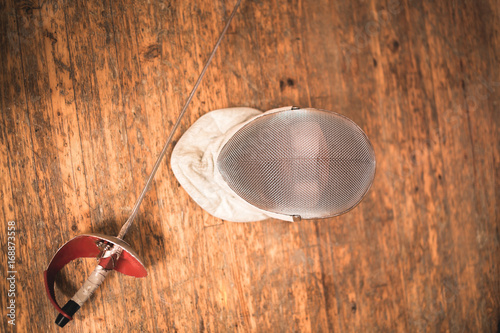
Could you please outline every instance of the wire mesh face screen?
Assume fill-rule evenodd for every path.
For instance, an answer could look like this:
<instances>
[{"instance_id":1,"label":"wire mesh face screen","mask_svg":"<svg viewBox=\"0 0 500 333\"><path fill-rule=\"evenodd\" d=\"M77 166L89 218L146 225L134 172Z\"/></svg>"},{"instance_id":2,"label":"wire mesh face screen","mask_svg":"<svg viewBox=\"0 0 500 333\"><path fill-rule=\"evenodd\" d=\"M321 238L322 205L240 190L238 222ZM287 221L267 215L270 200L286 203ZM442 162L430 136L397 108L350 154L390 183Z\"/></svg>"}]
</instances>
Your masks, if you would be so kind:
<instances>
[{"instance_id":1,"label":"wire mesh face screen","mask_svg":"<svg viewBox=\"0 0 500 333\"><path fill-rule=\"evenodd\" d=\"M243 126L225 144L221 150L217 160L217 166L223 178L232 190L250 204L269 212L300 217L306 219L331 217L347 212L359 203L370 187L374 178L376 164L374 150L365 133L351 120L341 115L328 111L313 109L294 109L264 114Z\"/></svg>"}]
</instances>

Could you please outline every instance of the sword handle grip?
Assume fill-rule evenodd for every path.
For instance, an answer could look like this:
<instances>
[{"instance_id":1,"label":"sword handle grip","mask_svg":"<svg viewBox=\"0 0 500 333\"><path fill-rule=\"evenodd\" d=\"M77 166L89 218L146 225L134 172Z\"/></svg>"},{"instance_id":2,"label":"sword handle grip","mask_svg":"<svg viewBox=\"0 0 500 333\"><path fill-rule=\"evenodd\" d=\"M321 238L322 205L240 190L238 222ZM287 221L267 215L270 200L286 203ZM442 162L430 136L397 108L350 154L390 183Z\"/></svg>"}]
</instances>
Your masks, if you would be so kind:
<instances>
[{"instance_id":1,"label":"sword handle grip","mask_svg":"<svg viewBox=\"0 0 500 333\"><path fill-rule=\"evenodd\" d=\"M89 276L82 286L68 302L64 306L62 309L68 316L64 316L62 313L58 315L55 322L58 326L63 327L72 319L70 319L90 297L104 280L108 274L111 270L106 269L99 265L95 269Z\"/></svg>"}]
</instances>

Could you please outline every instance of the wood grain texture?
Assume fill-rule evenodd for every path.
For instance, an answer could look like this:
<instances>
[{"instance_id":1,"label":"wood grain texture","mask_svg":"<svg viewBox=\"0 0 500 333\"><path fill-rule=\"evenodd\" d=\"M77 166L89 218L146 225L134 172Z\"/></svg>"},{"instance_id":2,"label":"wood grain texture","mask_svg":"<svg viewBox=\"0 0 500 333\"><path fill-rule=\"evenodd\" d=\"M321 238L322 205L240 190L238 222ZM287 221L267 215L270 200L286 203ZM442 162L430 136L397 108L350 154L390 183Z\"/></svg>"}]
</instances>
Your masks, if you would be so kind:
<instances>
[{"instance_id":1,"label":"wood grain texture","mask_svg":"<svg viewBox=\"0 0 500 333\"><path fill-rule=\"evenodd\" d=\"M112 273L66 329L72 332L206 332L497 332L500 328L500 137L500 3L496 0L456 0L444 1L386 0L328 1L324 0L244 0L174 140L202 115L217 108L247 106L264 110L287 105L308 106L335 111L350 117L366 131L378 156L375 183L361 204L349 213L332 219L289 223L273 220L244 224L226 222L210 216L191 200L172 174L167 160L163 163L126 241L140 254L148 270L148 277L140 280ZM55 311L45 296L42 274L56 250L73 236L90 231L115 235L127 217L162 146L236 1L181 1L109 0L67 1L4 0L0 7L0 246L7 253L7 221L16 221L17 316L15 329L2 311L2 331L55 332ZM80 260L67 265L57 282L57 297L64 304L94 268L95 260ZM1 279L0 307L8 305L7 282ZM1 255L2 278L6 274L7 256Z\"/></svg>"}]
</instances>

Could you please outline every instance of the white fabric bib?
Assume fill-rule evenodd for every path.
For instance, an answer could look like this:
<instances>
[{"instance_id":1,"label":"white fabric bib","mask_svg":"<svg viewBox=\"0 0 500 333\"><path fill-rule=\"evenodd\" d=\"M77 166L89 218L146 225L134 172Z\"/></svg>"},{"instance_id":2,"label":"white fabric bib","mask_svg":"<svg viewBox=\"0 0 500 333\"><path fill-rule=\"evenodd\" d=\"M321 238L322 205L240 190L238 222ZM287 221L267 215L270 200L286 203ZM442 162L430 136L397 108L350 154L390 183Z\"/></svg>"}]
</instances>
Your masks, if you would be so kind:
<instances>
[{"instance_id":1,"label":"white fabric bib","mask_svg":"<svg viewBox=\"0 0 500 333\"><path fill-rule=\"evenodd\" d=\"M216 163L218 155L224 144L233 134L247 123L264 113L253 108L241 107L216 110L208 113L196 121L182 136L174 148L171 157L171 166L174 174L181 185L198 205L215 217L232 222L249 222L263 220L269 218L275 218L287 221L293 221L292 216L272 213L260 209L250 204L237 195L226 183L218 170ZM286 107L265 112L271 112L292 108Z\"/></svg>"}]
</instances>

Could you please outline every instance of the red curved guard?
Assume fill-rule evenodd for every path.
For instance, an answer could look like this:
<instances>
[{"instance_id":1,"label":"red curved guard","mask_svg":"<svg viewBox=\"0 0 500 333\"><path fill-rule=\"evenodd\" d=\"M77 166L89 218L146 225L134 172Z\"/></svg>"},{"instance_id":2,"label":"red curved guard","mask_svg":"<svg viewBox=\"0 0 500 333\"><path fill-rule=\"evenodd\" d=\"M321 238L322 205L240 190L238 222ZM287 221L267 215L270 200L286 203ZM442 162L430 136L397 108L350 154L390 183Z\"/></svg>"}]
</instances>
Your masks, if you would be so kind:
<instances>
[{"instance_id":1,"label":"red curved guard","mask_svg":"<svg viewBox=\"0 0 500 333\"><path fill-rule=\"evenodd\" d=\"M133 251L129 248L127 244L118 238L95 234L88 234L84 235L80 235L70 240L59 249L52 259L47 269L44 273L45 288L50 301L57 311L70 320L73 318L65 313L58 304L55 298L54 284L57 273L67 264L76 259L81 258L98 257L100 250L96 243L102 241L113 244L121 248L122 252L114 267L109 267L123 274L136 277L143 277L147 276L147 272L144 266ZM109 258L101 259L100 264L104 267L109 266Z\"/></svg>"}]
</instances>

